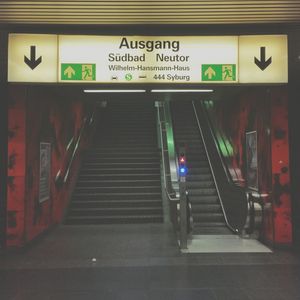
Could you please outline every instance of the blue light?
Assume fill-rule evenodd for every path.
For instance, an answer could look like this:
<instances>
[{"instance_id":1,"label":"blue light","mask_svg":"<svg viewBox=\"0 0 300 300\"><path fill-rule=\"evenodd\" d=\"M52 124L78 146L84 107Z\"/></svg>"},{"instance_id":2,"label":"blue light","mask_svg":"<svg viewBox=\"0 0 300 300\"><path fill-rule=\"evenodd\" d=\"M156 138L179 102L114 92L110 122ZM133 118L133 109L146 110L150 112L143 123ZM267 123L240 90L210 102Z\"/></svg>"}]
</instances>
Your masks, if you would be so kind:
<instances>
[{"instance_id":1,"label":"blue light","mask_svg":"<svg viewBox=\"0 0 300 300\"><path fill-rule=\"evenodd\" d=\"M179 172L181 173L179 174L183 176L186 175L187 171L188 170L184 167L180 167Z\"/></svg>"}]
</instances>

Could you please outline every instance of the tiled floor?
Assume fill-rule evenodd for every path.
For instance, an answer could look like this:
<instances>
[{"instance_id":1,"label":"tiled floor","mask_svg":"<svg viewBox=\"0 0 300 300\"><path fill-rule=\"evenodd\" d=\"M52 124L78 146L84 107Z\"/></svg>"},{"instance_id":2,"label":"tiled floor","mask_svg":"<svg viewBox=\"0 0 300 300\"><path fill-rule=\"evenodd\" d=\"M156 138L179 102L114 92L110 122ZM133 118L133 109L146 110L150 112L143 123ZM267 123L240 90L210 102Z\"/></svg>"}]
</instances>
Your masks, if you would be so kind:
<instances>
[{"instance_id":1,"label":"tiled floor","mask_svg":"<svg viewBox=\"0 0 300 300\"><path fill-rule=\"evenodd\" d=\"M268 253L272 252L270 249L258 241L254 239L248 239L242 238L236 235L194 235L188 240L187 249L183 250L183 252L188 253Z\"/></svg>"},{"instance_id":2,"label":"tiled floor","mask_svg":"<svg viewBox=\"0 0 300 300\"><path fill-rule=\"evenodd\" d=\"M19 253L9 254L1 254L0 259L0 300L42 300L46 299L65 300L89 299L160 300L188 300L222 299L235 300L263 299L272 300L289 300L300 299L300 255L289 251L275 251L271 253L181 253L178 248L175 235L171 227L167 225L120 225L116 226L62 226L57 228L27 249Z\"/></svg>"}]
</instances>

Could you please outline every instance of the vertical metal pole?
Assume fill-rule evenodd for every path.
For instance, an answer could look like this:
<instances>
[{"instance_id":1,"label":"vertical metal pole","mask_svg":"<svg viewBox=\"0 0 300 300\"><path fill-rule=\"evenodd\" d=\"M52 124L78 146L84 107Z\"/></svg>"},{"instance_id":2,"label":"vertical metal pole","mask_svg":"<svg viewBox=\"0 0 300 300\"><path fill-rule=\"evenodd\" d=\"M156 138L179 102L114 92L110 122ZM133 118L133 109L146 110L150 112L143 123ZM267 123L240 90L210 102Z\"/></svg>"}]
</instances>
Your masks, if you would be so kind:
<instances>
[{"instance_id":1,"label":"vertical metal pole","mask_svg":"<svg viewBox=\"0 0 300 300\"><path fill-rule=\"evenodd\" d=\"M180 196L180 248L183 249L187 249L187 204L186 185L186 177L181 175L179 184Z\"/></svg>"},{"instance_id":2,"label":"vertical metal pole","mask_svg":"<svg viewBox=\"0 0 300 300\"><path fill-rule=\"evenodd\" d=\"M7 212L7 180L8 140L8 105L7 82L7 58L8 36L6 32L0 32L0 96L1 100L0 113L0 249L3 249L6 245L6 234Z\"/></svg>"},{"instance_id":3,"label":"vertical metal pole","mask_svg":"<svg viewBox=\"0 0 300 300\"><path fill-rule=\"evenodd\" d=\"M185 146L180 146L179 149L179 181L180 203L180 248L183 249L187 249L187 203L186 184L186 171L187 173L186 164Z\"/></svg>"}]
</instances>

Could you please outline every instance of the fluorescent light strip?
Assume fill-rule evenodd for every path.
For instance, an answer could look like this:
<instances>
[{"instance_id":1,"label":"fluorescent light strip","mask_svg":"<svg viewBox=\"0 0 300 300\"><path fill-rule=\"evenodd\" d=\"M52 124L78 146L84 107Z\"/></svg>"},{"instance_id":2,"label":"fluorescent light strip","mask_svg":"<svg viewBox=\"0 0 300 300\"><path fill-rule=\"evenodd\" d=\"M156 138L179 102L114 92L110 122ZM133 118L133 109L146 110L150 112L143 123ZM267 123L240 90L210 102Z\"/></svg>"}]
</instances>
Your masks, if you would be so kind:
<instances>
[{"instance_id":1,"label":"fluorescent light strip","mask_svg":"<svg viewBox=\"0 0 300 300\"><path fill-rule=\"evenodd\" d=\"M115 90L84 90L85 93L143 93L147 91L145 90L132 90L126 89L122 90L118 89L113 89Z\"/></svg>"},{"instance_id":2,"label":"fluorescent light strip","mask_svg":"<svg viewBox=\"0 0 300 300\"><path fill-rule=\"evenodd\" d=\"M154 89L150 91L154 93L169 92L183 92L187 93L192 92L212 92L215 90L209 89Z\"/></svg>"}]
</instances>

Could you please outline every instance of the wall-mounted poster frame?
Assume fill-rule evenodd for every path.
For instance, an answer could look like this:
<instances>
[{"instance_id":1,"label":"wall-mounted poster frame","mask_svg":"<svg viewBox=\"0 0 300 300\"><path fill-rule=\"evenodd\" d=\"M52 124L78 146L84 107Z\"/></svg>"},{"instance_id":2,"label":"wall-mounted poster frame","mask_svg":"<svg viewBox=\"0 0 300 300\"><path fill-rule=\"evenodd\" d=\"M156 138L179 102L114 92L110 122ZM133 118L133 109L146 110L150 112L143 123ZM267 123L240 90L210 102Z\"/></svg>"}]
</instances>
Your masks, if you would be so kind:
<instances>
[{"instance_id":1,"label":"wall-mounted poster frame","mask_svg":"<svg viewBox=\"0 0 300 300\"><path fill-rule=\"evenodd\" d=\"M39 201L40 203L50 199L50 186L51 166L51 143L41 142L40 145L40 170L39 191Z\"/></svg>"},{"instance_id":2,"label":"wall-mounted poster frame","mask_svg":"<svg viewBox=\"0 0 300 300\"><path fill-rule=\"evenodd\" d=\"M246 169L246 173L247 187L258 191L258 167L257 146L257 133L256 131L252 131L250 132L246 132L246 164L247 162Z\"/></svg>"}]
</instances>

